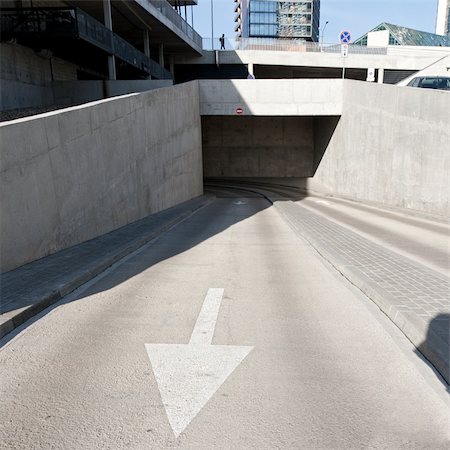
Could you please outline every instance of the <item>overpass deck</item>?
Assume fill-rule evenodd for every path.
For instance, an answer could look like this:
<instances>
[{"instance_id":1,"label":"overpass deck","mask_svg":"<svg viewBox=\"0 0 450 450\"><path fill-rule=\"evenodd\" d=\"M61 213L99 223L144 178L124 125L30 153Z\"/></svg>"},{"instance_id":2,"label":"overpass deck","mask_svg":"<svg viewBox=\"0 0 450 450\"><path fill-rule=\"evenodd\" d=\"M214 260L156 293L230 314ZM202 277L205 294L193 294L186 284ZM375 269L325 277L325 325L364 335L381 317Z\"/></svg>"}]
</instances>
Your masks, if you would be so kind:
<instances>
[{"instance_id":1,"label":"overpass deck","mask_svg":"<svg viewBox=\"0 0 450 450\"><path fill-rule=\"evenodd\" d=\"M176 64L191 64L246 65L250 64L271 66L341 68L343 64L343 59L339 51L329 52L313 51L315 52L276 50L270 50L238 50L212 51L204 50L201 57L181 56L176 59ZM350 53L345 60L346 67L366 69L370 67L392 70L407 70L418 71L444 57L450 55L450 48L444 47L416 47L392 46L385 48L378 48L368 49L364 52L364 48L358 52Z\"/></svg>"}]
</instances>

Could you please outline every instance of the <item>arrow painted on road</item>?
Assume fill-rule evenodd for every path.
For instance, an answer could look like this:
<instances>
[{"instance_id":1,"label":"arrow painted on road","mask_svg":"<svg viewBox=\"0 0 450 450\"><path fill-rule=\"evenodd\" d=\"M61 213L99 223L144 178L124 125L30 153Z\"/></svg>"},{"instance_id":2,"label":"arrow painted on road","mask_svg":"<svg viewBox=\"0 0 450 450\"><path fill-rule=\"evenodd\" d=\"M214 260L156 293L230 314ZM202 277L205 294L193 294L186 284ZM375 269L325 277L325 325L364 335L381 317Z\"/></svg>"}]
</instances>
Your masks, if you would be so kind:
<instances>
[{"instance_id":1,"label":"arrow painted on road","mask_svg":"<svg viewBox=\"0 0 450 450\"><path fill-rule=\"evenodd\" d=\"M211 345L224 290L220 288L210 288L207 294L193 331L189 344L145 344L169 422L176 437L180 435L220 387L251 351L254 347L248 346Z\"/></svg>"}]
</instances>

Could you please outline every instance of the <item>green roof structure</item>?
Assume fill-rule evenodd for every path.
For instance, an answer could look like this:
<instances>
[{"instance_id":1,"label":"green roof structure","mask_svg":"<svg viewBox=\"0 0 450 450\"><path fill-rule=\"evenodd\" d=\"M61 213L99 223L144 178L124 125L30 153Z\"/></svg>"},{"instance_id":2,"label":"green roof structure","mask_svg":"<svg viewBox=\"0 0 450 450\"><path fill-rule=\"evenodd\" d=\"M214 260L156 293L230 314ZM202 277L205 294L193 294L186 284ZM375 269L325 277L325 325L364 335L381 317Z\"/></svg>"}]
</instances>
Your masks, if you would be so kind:
<instances>
[{"instance_id":1,"label":"green roof structure","mask_svg":"<svg viewBox=\"0 0 450 450\"><path fill-rule=\"evenodd\" d=\"M450 36L444 36L400 26L383 22L379 25L367 33L356 40L353 44L367 46L368 34L372 32L387 30L389 31L389 45L418 46L441 46L450 47Z\"/></svg>"}]
</instances>

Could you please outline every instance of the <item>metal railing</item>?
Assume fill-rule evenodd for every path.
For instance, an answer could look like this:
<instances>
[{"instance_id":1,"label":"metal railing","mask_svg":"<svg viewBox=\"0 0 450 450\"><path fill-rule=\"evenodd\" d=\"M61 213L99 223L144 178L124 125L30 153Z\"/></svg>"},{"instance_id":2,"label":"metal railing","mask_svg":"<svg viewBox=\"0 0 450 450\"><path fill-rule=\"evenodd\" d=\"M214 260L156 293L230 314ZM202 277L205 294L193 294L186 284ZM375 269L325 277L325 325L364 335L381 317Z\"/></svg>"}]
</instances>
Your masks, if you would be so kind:
<instances>
[{"instance_id":1,"label":"metal railing","mask_svg":"<svg viewBox=\"0 0 450 450\"><path fill-rule=\"evenodd\" d=\"M252 50L275 51L303 52L322 53L332 53L341 54L341 44L323 44L301 40L289 39L263 38L225 38L225 50ZM377 48L349 44L349 54L385 55L387 52L387 47L381 47ZM220 50L221 46L220 37L212 39L208 38L203 39L203 50Z\"/></svg>"},{"instance_id":2,"label":"metal railing","mask_svg":"<svg viewBox=\"0 0 450 450\"><path fill-rule=\"evenodd\" d=\"M78 32L78 36L82 39L98 47L111 54L113 53L113 33L103 25L103 24L81 10L77 8L75 9Z\"/></svg>"},{"instance_id":3,"label":"metal railing","mask_svg":"<svg viewBox=\"0 0 450 450\"><path fill-rule=\"evenodd\" d=\"M76 36L77 32L76 14L74 8L38 8L28 9L2 8L0 16L0 27L2 38L11 38L32 33L37 34L45 34L49 36L54 36L65 35Z\"/></svg>"},{"instance_id":4,"label":"metal railing","mask_svg":"<svg viewBox=\"0 0 450 450\"><path fill-rule=\"evenodd\" d=\"M192 40L198 47L202 48L202 37L182 18L166 0L147 0L147 2L153 6L163 15L167 18L178 28Z\"/></svg>"},{"instance_id":5,"label":"metal railing","mask_svg":"<svg viewBox=\"0 0 450 450\"><path fill-rule=\"evenodd\" d=\"M341 53L341 44L332 44L328 43L324 44L306 41L289 39L261 38L225 38L225 50L233 51L236 50L252 50L275 51L339 54ZM450 47L445 47L437 46L433 47L405 46L392 45L383 47L369 47L361 45L349 44L348 49L348 54L367 55L413 56L416 57L429 57L450 54ZM213 38L215 39L207 38L203 39L203 48L205 51L212 50L221 50L221 46L220 37Z\"/></svg>"}]
</instances>

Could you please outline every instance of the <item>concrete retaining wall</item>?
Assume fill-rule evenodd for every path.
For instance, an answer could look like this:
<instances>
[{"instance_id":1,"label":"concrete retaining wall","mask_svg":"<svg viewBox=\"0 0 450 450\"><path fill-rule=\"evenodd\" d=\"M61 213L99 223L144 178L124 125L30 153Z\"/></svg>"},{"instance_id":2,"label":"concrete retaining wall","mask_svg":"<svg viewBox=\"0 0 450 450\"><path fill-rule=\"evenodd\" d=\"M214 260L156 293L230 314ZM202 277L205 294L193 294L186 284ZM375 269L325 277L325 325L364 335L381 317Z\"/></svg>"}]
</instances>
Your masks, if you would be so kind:
<instances>
[{"instance_id":1,"label":"concrete retaining wall","mask_svg":"<svg viewBox=\"0 0 450 450\"><path fill-rule=\"evenodd\" d=\"M166 87L173 85L172 80L79 80L75 81L56 81L51 84L55 101L56 104L67 105L74 105L98 100L114 96L125 95L125 94L143 92L150 90Z\"/></svg>"},{"instance_id":2,"label":"concrete retaining wall","mask_svg":"<svg viewBox=\"0 0 450 450\"><path fill-rule=\"evenodd\" d=\"M386 205L413 209L439 215L450 216L450 107L450 92L372 84L347 80L344 87L343 112L314 177L308 185L312 189L359 200L371 201Z\"/></svg>"},{"instance_id":3,"label":"concrete retaining wall","mask_svg":"<svg viewBox=\"0 0 450 450\"><path fill-rule=\"evenodd\" d=\"M4 110L52 105L54 103L53 92L50 84L52 80L77 80L77 66L58 58L51 58L40 56L30 48L15 44L0 43L0 81L1 85L0 94L0 110Z\"/></svg>"},{"instance_id":4,"label":"concrete retaining wall","mask_svg":"<svg viewBox=\"0 0 450 450\"><path fill-rule=\"evenodd\" d=\"M200 110L202 115L217 115L221 116L236 115L237 108L242 108L242 115L265 116L307 116L340 115L342 111L342 103L343 81L338 79L283 79L281 80L200 80Z\"/></svg>"},{"instance_id":5,"label":"concrete retaining wall","mask_svg":"<svg viewBox=\"0 0 450 450\"><path fill-rule=\"evenodd\" d=\"M1 211L1 271L7 271L65 248L103 234L155 212L162 210L202 194L201 126L200 121L198 84L194 82L171 88L124 96L41 115L0 124L0 140L2 144L0 197Z\"/></svg>"},{"instance_id":6,"label":"concrete retaining wall","mask_svg":"<svg viewBox=\"0 0 450 450\"><path fill-rule=\"evenodd\" d=\"M0 111L14 110L24 108L55 106L70 106L125 94L139 92L171 86L173 80L77 80L77 73L78 66L64 60L44 54L40 55L31 49L17 44L0 43L0 85Z\"/></svg>"},{"instance_id":7,"label":"concrete retaining wall","mask_svg":"<svg viewBox=\"0 0 450 450\"><path fill-rule=\"evenodd\" d=\"M221 116L204 116L202 120L204 176L209 177L302 177L312 176L313 171L313 156L314 152L313 137L313 117L243 117Z\"/></svg>"}]
</instances>

